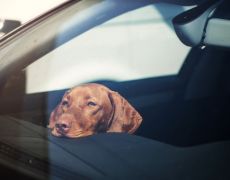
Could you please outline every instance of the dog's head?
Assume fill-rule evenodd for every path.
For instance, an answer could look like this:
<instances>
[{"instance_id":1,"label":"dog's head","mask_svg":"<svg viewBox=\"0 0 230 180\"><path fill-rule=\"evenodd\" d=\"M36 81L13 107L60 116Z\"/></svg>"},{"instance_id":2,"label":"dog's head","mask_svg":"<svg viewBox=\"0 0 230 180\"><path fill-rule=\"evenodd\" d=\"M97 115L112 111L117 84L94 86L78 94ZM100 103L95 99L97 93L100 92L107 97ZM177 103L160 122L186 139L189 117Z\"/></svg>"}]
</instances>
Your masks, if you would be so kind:
<instances>
[{"instance_id":1,"label":"dog's head","mask_svg":"<svg viewBox=\"0 0 230 180\"><path fill-rule=\"evenodd\" d=\"M117 93L100 84L91 83L78 86L66 92L61 101L51 114L50 118L49 127L53 135L58 137L63 136L72 138L86 136L102 132L124 132L133 133L139 126L142 120L142 119L138 112L122 97Z\"/></svg>"}]
</instances>

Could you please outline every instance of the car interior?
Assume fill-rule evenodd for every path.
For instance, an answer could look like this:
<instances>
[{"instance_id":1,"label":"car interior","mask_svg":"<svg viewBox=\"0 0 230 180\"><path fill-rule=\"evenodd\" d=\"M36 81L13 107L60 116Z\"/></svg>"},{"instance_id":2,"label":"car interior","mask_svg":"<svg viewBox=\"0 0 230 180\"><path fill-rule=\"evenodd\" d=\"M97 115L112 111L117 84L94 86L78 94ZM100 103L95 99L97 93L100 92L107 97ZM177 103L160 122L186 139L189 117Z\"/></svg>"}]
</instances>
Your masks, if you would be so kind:
<instances>
[{"instance_id":1,"label":"car interior","mask_svg":"<svg viewBox=\"0 0 230 180\"><path fill-rule=\"evenodd\" d=\"M108 134L99 134L94 136L77 139L57 138L50 135L47 126L51 112L59 102L67 89L29 94L25 94L25 69L12 73L2 84L0 91L0 116L1 122L0 155L4 160L0 160L1 168L8 168L5 174L11 176L12 169L20 176L29 178L48 179L61 179L66 176L70 179L91 179L125 179L129 178L138 179L222 179L230 179L228 168L230 164L230 157L229 153L230 147L230 76L229 47L230 41L229 30L229 3L225 1L210 0L203 3L191 9L180 14L173 19L173 24L178 38L185 44L192 47L183 64L178 74L165 76L119 82L104 79L96 81L118 92L130 102L140 113L144 120L137 132L133 135L112 133ZM17 161L17 168L13 165Z\"/></svg>"}]
</instances>

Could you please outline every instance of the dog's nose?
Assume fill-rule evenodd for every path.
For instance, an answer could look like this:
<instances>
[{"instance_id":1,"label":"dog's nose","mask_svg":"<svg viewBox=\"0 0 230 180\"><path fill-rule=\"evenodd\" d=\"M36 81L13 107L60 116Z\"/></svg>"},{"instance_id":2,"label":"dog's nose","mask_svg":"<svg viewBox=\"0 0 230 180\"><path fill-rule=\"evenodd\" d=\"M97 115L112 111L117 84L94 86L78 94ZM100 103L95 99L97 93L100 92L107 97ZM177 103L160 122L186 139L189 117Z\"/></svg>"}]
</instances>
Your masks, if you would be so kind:
<instances>
[{"instance_id":1,"label":"dog's nose","mask_svg":"<svg viewBox=\"0 0 230 180\"><path fill-rule=\"evenodd\" d=\"M67 123L63 122L59 122L58 124L57 122L55 126L56 128L60 133L64 133L68 131L70 128L70 127Z\"/></svg>"}]
</instances>

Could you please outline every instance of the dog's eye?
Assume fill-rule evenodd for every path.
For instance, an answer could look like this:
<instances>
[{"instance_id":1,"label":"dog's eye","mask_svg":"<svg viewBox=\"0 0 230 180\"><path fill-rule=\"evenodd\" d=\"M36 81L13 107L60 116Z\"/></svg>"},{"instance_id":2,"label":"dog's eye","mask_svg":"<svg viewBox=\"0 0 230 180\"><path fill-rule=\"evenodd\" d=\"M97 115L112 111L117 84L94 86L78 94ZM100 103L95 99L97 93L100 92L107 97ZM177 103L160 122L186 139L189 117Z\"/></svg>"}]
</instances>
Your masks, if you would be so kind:
<instances>
[{"instance_id":1,"label":"dog's eye","mask_svg":"<svg viewBox=\"0 0 230 180\"><path fill-rule=\"evenodd\" d=\"M62 106L68 106L69 104L67 100L63 100L65 101L62 101Z\"/></svg>"},{"instance_id":2,"label":"dog's eye","mask_svg":"<svg viewBox=\"0 0 230 180\"><path fill-rule=\"evenodd\" d=\"M94 106L98 105L94 102L91 101L86 104L89 106Z\"/></svg>"}]
</instances>

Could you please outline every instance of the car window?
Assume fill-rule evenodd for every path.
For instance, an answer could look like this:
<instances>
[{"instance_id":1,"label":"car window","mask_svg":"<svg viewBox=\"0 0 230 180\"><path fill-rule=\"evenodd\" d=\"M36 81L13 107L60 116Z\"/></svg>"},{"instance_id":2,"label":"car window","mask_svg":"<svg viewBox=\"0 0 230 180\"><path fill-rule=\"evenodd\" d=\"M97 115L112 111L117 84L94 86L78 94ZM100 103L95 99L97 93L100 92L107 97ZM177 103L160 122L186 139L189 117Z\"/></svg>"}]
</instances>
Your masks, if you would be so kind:
<instances>
[{"instance_id":1,"label":"car window","mask_svg":"<svg viewBox=\"0 0 230 180\"><path fill-rule=\"evenodd\" d=\"M180 43L171 26L171 18L181 10L180 6L171 5L173 10L163 14L160 13L158 9L168 10L169 5L163 4L151 5L128 12L112 19L86 32L48 54L26 68L26 89L27 93L42 92L72 87L81 83L100 80L104 80L123 81L153 77L171 75L178 73L185 58L190 48Z\"/></svg>"},{"instance_id":2,"label":"car window","mask_svg":"<svg viewBox=\"0 0 230 180\"><path fill-rule=\"evenodd\" d=\"M124 13L105 22L83 33L37 60L33 63L19 72L9 77L5 84L1 89L2 99L2 113L12 115L45 127L49 122L50 115L52 111L60 102L66 90L83 83L94 82L99 82L118 92L128 100L143 116L144 122L139 134L145 137L169 142L178 141L183 144L187 144L182 139L170 137L162 131L156 131L157 127L162 126L161 122L166 124L165 129L172 127L174 131L181 122L184 131L188 128L181 117L187 114L190 118L194 118L191 114L195 115L204 106L211 112L215 110L208 106L218 100L218 97L229 93L228 83L225 84L225 80L220 80L226 78L225 74L228 66L226 63L227 52L219 51L212 47L202 48L196 47L192 49L182 44L178 39L172 28L171 20L175 15L184 10L183 7L161 3L146 6ZM208 115L203 110L199 118ZM219 107L213 106L214 109L222 108L223 104L216 104L221 106ZM222 60L216 60L221 53ZM221 89L226 89L225 93L220 93ZM12 101L15 106L10 106ZM171 116L174 121L169 120ZM219 112L219 116L224 109ZM189 143L194 143L196 139ZM57 37L56 42L60 40ZM171 124L178 121L179 123ZM227 88L219 88L223 86ZM158 121L160 116L161 121Z\"/></svg>"},{"instance_id":3,"label":"car window","mask_svg":"<svg viewBox=\"0 0 230 180\"><path fill-rule=\"evenodd\" d=\"M229 179L228 166L229 162L230 138L229 124L230 71L229 50L212 46L198 46L190 48L182 44L176 36L171 21L174 16L185 10L183 6L148 1L135 1L134 5L128 0L82 1L77 2L72 1L58 9L42 19L23 28L10 39L3 39L5 47L1 46L1 63L0 74L4 76L12 74L5 79L0 76L0 153L1 159L0 164L17 170L28 175L42 179L175 179ZM69 88L90 82L102 85L89 84L80 86L86 88L74 93ZM110 131L111 124L120 118L118 131ZM67 135L72 127L77 129L71 139ZM92 20L94 10L101 11ZM91 90L96 87L100 87L101 93ZM115 6L124 2L127 7ZM100 121L91 126L91 122L97 122L98 115ZM129 128L137 124L135 131ZM83 128L87 135L82 137ZM101 103L104 98L106 103Z\"/></svg>"}]
</instances>

